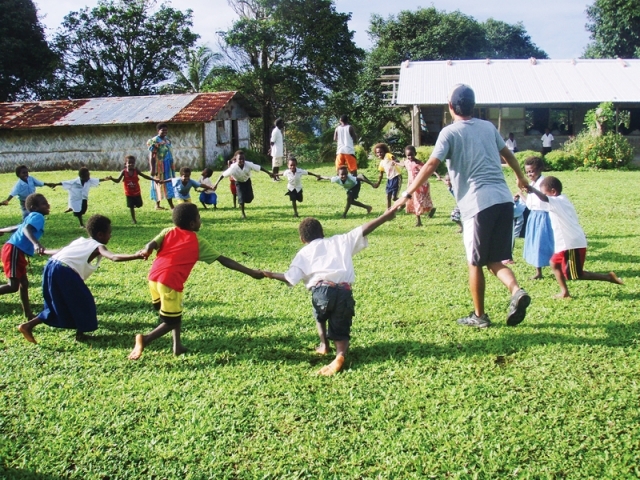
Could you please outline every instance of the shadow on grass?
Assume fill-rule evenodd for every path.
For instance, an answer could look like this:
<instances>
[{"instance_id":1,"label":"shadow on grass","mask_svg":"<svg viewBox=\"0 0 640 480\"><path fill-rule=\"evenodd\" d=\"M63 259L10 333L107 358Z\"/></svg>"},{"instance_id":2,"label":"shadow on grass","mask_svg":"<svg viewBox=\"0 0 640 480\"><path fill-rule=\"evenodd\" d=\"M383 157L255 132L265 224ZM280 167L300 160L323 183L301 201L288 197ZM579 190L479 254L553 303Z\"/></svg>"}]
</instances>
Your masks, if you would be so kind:
<instances>
[{"instance_id":1,"label":"shadow on grass","mask_svg":"<svg viewBox=\"0 0 640 480\"><path fill-rule=\"evenodd\" d=\"M23 480L61 480L69 477L63 477L55 475L41 474L25 470L16 469L10 468L0 467L0 478L8 479Z\"/></svg>"}]
</instances>

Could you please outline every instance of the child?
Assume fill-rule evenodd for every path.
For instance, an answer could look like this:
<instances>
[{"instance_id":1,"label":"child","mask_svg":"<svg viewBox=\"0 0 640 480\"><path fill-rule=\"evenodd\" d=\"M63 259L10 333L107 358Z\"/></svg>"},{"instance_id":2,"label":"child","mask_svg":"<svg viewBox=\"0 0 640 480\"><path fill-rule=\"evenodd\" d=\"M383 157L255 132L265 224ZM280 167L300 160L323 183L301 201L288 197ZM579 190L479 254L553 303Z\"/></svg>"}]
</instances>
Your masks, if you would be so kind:
<instances>
[{"instance_id":1,"label":"child","mask_svg":"<svg viewBox=\"0 0 640 480\"><path fill-rule=\"evenodd\" d=\"M223 178L227 177L231 177L235 178L237 191L238 202L240 206L243 219L246 219L245 208L245 204L252 203L254 196L251 180L251 171L262 171L274 179L274 174L261 166L245 160L245 156L243 150L239 150L234 153L235 162L226 170L221 174L213 188L214 192L218 185Z\"/></svg>"},{"instance_id":2,"label":"child","mask_svg":"<svg viewBox=\"0 0 640 480\"><path fill-rule=\"evenodd\" d=\"M605 281L622 285L622 280L618 278L613 271L606 274L589 272L583 269L586 253L587 241L583 230L580 225L574 206L566 196L562 195L562 183L555 177L550 176L544 178L540 185L540 190L530 185L527 190L549 206L549 210L555 243L555 249L550 261L550 265L559 284L561 291L555 298L570 298L566 280L592 280Z\"/></svg>"},{"instance_id":3,"label":"child","mask_svg":"<svg viewBox=\"0 0 640 480\"><path fill-rule=\"evenodd\" d=\"M90 179L90 170L86 167L80 167L78 174L78 178L53 184L55 186L61 186L68 191L68 208L64 213L72 212L78 218L81 228L84 228L82 216L86 213L88 205L88 196L90 188L98 186L100 182L112 180L111 175L101 179Z\"/></svg>"},{"instance_id":4,"label":"child","mask_svg":"<svg viewBox=\"0 0 640 480\"><path fill-rule=\"evenodd\" d=\"M526 206L530 211L526 226L525 238L523 254L524 259L531 265L536 267L536 274L530 279L535 280L542 278L542 267L547 266L554 252L554 236L548 211L549 209L549 204L541 201L534 195L526 196ZM534 188L539 189L544 178L541 174L543 167L543 162L541 158L537 157L530 157L525 160L525 172L531 184Z\"/></svg>"},{"instance_id":5,"label":"child","mask_svg":"<svg viewBox=\"0 0 640 480\"><path fill-rule=\"evenodd\" d=\"M349 211L351 204L367 210L367 214L371 213L372 207L357 201L361 186L361 182L365 182L375 188L374 184L368 179L364 175L360 174L355 177L350 174L347 166L341 166L338 170L338 175L333 177L318 176L318 180L328 180L339 185L345 189L347 196L347 203L342 218L346 218L347 212Z\"/></svg>"},{"instance_id":6,"label":"child","mask_svg":"<svg viewBox=\"0 0 640 480\"><path fill-rule=\"evenodd\" d=\"M191 169L187 167L182 167L180 170L180 176L181 177L167 180L164 182L171 182L173 186L175 198L179 199L183 203L191 203L190 192L191 188L201 188L201 183L191 179Z\"/></svg>"},{"instance_id":7,"label":"child","mask_svg":"<svg viewBox=\"0 0 640 480\"><path fill-rule=\"evenodd\" d=\"M515 244L515 239L519 237L523 227L524 221L524 213L526 209L526 203L521 199L519 194L514 195L514 196L513 226L512 245L511 252L511 256L509 259L503 260L503 264L507 265L514 264L513 257L513 251Z\"/></svg>"},{"instance_id":8,"label":"child","mask_svg":"<svg viewBox=\"0 0 640 480\"><path fill-rule=\"evenodd\" d=\"M98 268L102 257L117 262L146 258L139 253L129 255L112 253L106 246L112 236L111 220L103 215L93 215L87 222L86 228L90 238L78 238L62 249L46 253L54 253L45 266L42 281L44 304L43 311L29 321L18 326L18 330L22 333L26 340L32 343L37 343L32 332L35 326L44 323L52 327L76 330L76 341L82 341L91 338L85 333L97 330L98 326L95 300L85 283L86 279Z\"/></svg>"},{"instance_id":9,"label":"child","mask_svg":"<svg viewBox=\"0 0 640 480\"><path fill-rule=\"evenodd\" d=\"M158 181L158 179L148 176L137 169L135 165L136 161L135 157L132 155L127 155L125 158L125 167L121 172L117 179L111 178L114 183L119 183L123 178L124 180L123 185L128 207L130 211L133 224L137 224L135 213L135 209L142 207L143 203L138 176L153 181Z\"/></svg>"},{"instance_id":10,"label":"child","mask_svg":"<svg viewBox=\"0 0 640 480\"><path fill-rule=\"evenodd\" d=\"M40 194L30 194L25 201L25 206L30 213L18 227L3 247L1 256L5 275L8 281L6 285L0 286L0 295L17 292L19 289L23 311L26 318L32 318L33 314L30 308L28 290L29 284L27 276L27 256L32 256L36 253L43 254L44 248L39 241L44 232L45 217L50 211L50 205L44 196Z\"/></svg>"},{"instance_id":11,"label":"child","mask_svg":"<svg viewBox=\"0 0 640 480\"><path fill-rule=\"evenodd\" d=\"M16 196L18 197L23 219L30 213L27 209L25 205L26 198L30 195L36 192L36 187L47 186L54 188L56 184L43 182L29 175L28 166L22 165L16 168L15 173L19 180L17 181L6 200L0 202L0 205L8 205L11 199Z\"/></svg>"},{"instance_id":12,"label":"child","mask_svg":"<svg viewBox=\"0 0 640 480\"><path fill-rule=\"evenodd\" d=\"M330 352L329 340L333 340L336 348L336 358L328 365L319 370L318 374L326 376L334 375L342 369L349 345L351 327L355 304L350 286L355 280L355 275L352 257L368 245L366 236L378 227L395 216L395 211L388 210L379 217L345 234L325 238L321 223L316 218L306 218L300 223L299 230L300 239L305 245L296 255L286 273L263 272L267 278L279 280L293 286L302 281L312 293L312 301L320 342L315 351L324 356Z\"/></svg>"},{"instance_id":13,"label":"child","mask_svg":"<svg viewBox=\"0 0 640 480\"><path fill-rule=\"evenodd\" d=\"M234 261L215 252L208 242L198 237L196 233L201 228L201 219L196 205L189 203L182 203L175 207L172 215L174 227L165 229L142 249L139 253L146 258L155 250L158 252L150 271L148 278L154 310L159 311L160 325L146 335L138 334L135 339L135 346L128 358L132 360L139 359L144 349L149 343L171 331L173 338L173 354L179 355L187 351L180 341L184 284L197 260L210 264L217 261L227 268L241 272L257 279L265 277L262 272L250 269Z\"/></svg>"},{"instance_id":14,"label":"child","mask_svg":"<svg viewBox=\"0 0 640 480\"><path fill-rule=\"evenodd\" d=\"M412 198L407 201L406 206L406 212L416 214L416 227L422 226L421 217L423 213L428 212L428 217L432 218L435 213L436 209L433 205L430 195L430 186L427 180L423 185L419 186L417 190L412 194ZM408 173L408 185L412 185L417 175L424 164L416 158L416 150L414 146L407 146L405 149L405 158L404 165ZM397 200L397 191L396 198Z\"/></svg>"},{"instance_id":15,"label":"child","mask_svg":"<svg viewBox=\"0 0 640 480\"><path fill-rule=\"evenodd\" d=\"M237 208L237 192L236 181L234 177L230 175L229 179L230 183L229 185L231 194L232 194L233 204L233 209ZM235 159L232 157L227 163L227 168L229 168L235 163Z\"/></svg>"},{"instance_id":16,"label":"child","mask_svg":"<svg viewBox=\"0 0 640 480\"><path fill-rule=\"evenodd\" d=\"M206 190L200 193L199 199L204 208L207 209L207 205L213 205L214 210L217 209L217 194L213 190L213 185L211 181L211 177L213 174L213 170L210 168L205 168L201 173L201 177L199 182L203 188L204 186ZM235 203L235 197L234 199L234 205Z\"/></svg>"},{"instance_id":17,"label":"child","mask_svg":"<svg viewBox=\"0 0 640 480\"><path fill-rule=\"evenodd\" d=\"M461 213L459 208L456 204L450 215L450 219L459 226L458 233L462 233L463 229L461 218ZM448 173L441 177L436 174L437 178L442 181L446 186L448 190L451 194L455 198L451 181L449 174Z\"/></svg>"},{"instance_id":18,"label":"child","mask_svg":"<svg viewBox=\"0 0 640 480\"><path fill-rule=\"evenodd\" d=\"M320 176L309 171L297 168L297 160L294 156L290 155L288 161L288 170L280 174L286 178L288 182L287 187L287 191L284 196L289 196L290 200L291 200L294 213L294 217L298 218L297 202L303 202L302 179L303 175L310 175L320 179Z\"/></svg>"},{"instance_id":19,"label":"child","mask_svg":"<svg viewBox=\"0 0 640 480\"><path fill-rule=\"evenodd\" d=\"M387 176L386 190L387 196L387 208L390 208L392 199L397 201L402 181L401 168L403 164L396 161L394 156L390 152L389 147L383 143L377 143L374 148L375 155L380 159L379 168L378 166L379 174L378 181L374 184L374 188L378 188L385 172Z\"/></svg>"}]
</instances>

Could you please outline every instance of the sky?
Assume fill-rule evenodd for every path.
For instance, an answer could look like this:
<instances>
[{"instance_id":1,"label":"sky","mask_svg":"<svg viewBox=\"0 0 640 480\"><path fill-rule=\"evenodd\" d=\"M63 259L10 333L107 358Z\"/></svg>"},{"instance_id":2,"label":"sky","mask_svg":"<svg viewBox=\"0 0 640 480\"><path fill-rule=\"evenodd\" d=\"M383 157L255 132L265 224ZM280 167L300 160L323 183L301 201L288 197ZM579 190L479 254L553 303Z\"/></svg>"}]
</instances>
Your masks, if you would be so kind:
<instances>
[{"instance_id":1,"label":"sky","mask_svg":"<svg viewBox=\"0 0 640 480\"><path fill-rule=\"evenodd\" d=\"M386 17L397 14L401 10L415 10L420 7L433 7L448 12L458 10L481 21L491 18L513 24L521 21L533 42L553 59L567 59L580 57L589 41L589 33L584 29L587 22L585 10L595 0L512 0L508 2L501 0L435 0L430 3L413 0L402 0L397 4L388 0L335 0L336 11L353 14L349 26L354 33L354 38L358 46L368 50L372 45L366 31L372 14L377 14ZM194 31L200 35L199 43L206 44L214 50L218 50L218 42L216 32L228 29L232 24L236 16L226 0L173 0L172 6L181 10L191 9L193 13ZM60 25L65 15L72 11L76 11L86 6L92 7L97 4L97 0L34 0L48 35L52 35Z\"/></svg>"}]
</instances>

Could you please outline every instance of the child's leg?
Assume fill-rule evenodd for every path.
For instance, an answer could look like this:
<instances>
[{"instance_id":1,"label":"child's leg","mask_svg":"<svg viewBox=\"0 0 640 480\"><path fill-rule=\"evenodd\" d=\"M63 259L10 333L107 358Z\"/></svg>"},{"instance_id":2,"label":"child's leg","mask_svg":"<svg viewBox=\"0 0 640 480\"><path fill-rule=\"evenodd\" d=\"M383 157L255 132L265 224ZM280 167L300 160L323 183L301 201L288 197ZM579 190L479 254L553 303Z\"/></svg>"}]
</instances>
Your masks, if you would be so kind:
<instances>
[{"instance_id":1,"label":"child's leg","mask_svg":"<svg viewBox=\"0 0 640 480\"><path fill-rule=\"evenodd\" d=\"M616 284L623 285L624 284L620 278L618 278L614 272L610 272L607 274L596 273L594 272L583 271L581 276L579 276L577 280L586 280L605 281Z\"/></svg>"},{"instance_id":2,"label":"child's leg","mask_svg":"<svg viewBox=\"0 0 640 480\"><path fill-rule=\"evenodd\" d=\"M206 205L202 200L201 203L204 209L207 209L207 206Z\"/></svg>"},{"instance_id":3,"label":"child's leg","mask_svg":"<svg viewBox=\"0 0 640 480\"><path fill-rule=\"evenodd\" d=\"M178 356L186 352L187 350L181 343L180 337L181 331L181 322L179 322L177 326L173 329L172 333L173 345L173 351L174 355Z\"/></svg>"},{"instance_id":4,"label":"child's leg","mask_svg":"<svg viewBox=\"0 0 640 480\"><path fill-rule=\"evenodd\" d=\"M372 207L368 205L362 203L356 200L352 200L351 203L352 204L356 206L360 207L367 210L367 213L369 213L372 211Z\"/></svg>"},{"instance_id":5,"label":"child's leg","mask_svg":"<svg viewBox=\"0 0 640 480\"><path fill-rule=\"evenodd\" d=\"M331 376L337 373L342 370L349 345L349 340L343 340L341 341L335 341L336 351L336 356L334 360L329 364L319 370L318 373L320 375L327 376Z\"/></svg>"},{"instance_id":6,"label":"child's leg","mask_svg":"<svg viewBox=\"0 0 640 480\"><path fill-rule=\"evenodd\" d=\"M137 224L137 222L135 214L135 209L134 207L130 207L130 212L133 224Z\"/></svg>"},{"instance_id":7,"label":"child's leg","mask_svg":"<svg viewBox=\"0 0 640 480\"><path fill-rule=\"evenodd\" d=\"M19 288L20 292L20 296L24 314L27 319L30 319L34 317L34 315L30 308L29 293L28 288L29 290L29 283L28 278L25 276L20 279L20 286Z\"/></svg>"},{"instance_id":8,"label":"child's leg","mask_svg":"<svg viewBox=\"0 0 640 480\"><path fill-rule=\"evenodd\" d=\"M181 322L171 323L171 324L163 322L149 333L147 335L137 334L135 338L135 346L128 358L132 360L136 360L139 359L144 349L148 344L173 330L178 326L179 327ZM175 348L175 341L174 346Z\"/></svg>"},{"instance_id":9,"label":"child's leg","mask_svg":"<svg viewBox=\"0 0 640 480\"><path fill-rule=\"evenodd\" d=\"M555 295L555 298L569 298L570 296L564 274L562 270L562 263L556 263L552 261L550 264L550 266L559 285L561 290L559 294Z\"/></svg>"},{"instance_id":10,"label":"child's leg","mask_svg":"<svg viewBox=\"0 0 640 480\"><path fill-rule=\"evenodd\" d=\"M420 215L416 215L416 225L414 226L419 227L421 227L422 226L421 217Z\"/></svg>"},{"instance_id":11,"label":"child's leg","mask_svg":"<svg viewBox=\"0 0 640 480\"><path fill-rule=\"evenodd\" d=\"M7 284L0 286L0 295L17 292L20 288L20 280L17 278L11 277L10 279L9 277Z\"/></svg>"},{"instance_id":12,"label":"child's leg","mask_svg":"<svg viewBox=\"0 0 640 480\"><path fill-rule=\"evenodd\" d=\"M391 207L392 193L388 193L387 196L387 209L389 209Z\"/></svg>"},{"instance_id":13,"label":"child's leg","mask_svg":"<svg viewBox=\"0 0 640 480\"><path fill-rule=\"evenodd\" d=\"M543 277L542 272L542 268L540 267L536 267L536 274L532 277L529 278L532 280L542 279Z\"/></svg>"},{"instance_id":14,"label":"child's leg","mask_svg":"<svg viewBox=\"0 0 640 480\"><path fill-rule=\"evenodd\" d=\"M246 219L246 216L244 207L244 203L241 203L239 204L240 206L242 218Z\"/></svg>"},{"instance_id":15,"label":"child's leg","mask_svg":"<svg viewBox=\"0 0 640 480\"><path fill-rule=\"evenodd\" d=\"M294 212L294 217L298 218L299 217L297 209L297 203L295 199L292 200L292 205Z\"/></svg>"},{"instance_id":16,"label":"child's leg","mask_svg":"<svg viewBox=\"0 0 640 480\"><path fill-rule=\"evenodd\" d=\"M326 321L316 321L318 333L320 340L320 345L316 348L316 352L322 355L327 355L330 351L330 346L327 338L326 327Z\"/></svg>"},{"instance_id":17,"label":"child's leg","mask_svg":"<svg viewBox=\"0 0 640 480\"><path fill-rule=\"evenodd\" d=\"M40 318L36 316L36 317L27 322L24 323L18 326L18 329L22 334L27 341L32 343L37 344L37 343L32 333L33 328L43 322Z\"/></svg>"},{"instance_id":18,"label":"child's leg","mask_svg":"<svg viewBox=\"0 0 640 480\"><path fill-rule=\"evenodd\" d=\"M169 205L171 210L173 210L174 209L173 200L172 198L168 198L167 201Z\"/></svg>"}]
</instances>

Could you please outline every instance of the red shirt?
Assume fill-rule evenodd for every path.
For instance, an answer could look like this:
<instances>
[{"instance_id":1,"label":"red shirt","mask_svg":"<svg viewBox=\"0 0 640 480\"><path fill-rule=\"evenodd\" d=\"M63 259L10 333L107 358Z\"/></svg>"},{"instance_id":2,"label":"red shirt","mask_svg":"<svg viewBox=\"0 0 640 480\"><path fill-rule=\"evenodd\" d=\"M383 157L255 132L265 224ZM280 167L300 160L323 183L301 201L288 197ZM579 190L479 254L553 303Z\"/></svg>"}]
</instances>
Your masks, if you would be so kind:
<instances>
[{"instance_id":1,"label":"red shirt","mask_svg":"<svg viewBox=\"0 0 640 480\"><path fill-rule=\"evenodd\" d=\"M178 292L182 292L186 281L192 269L199 258L199 244L197 236L195 232L174 227L167 232L163 239L149 274L148 279L162 284L169 287Z\"/></svg>"},{"instance_id":2,"label":"red shirt","mask_svg":"<svg viewBox=\"0 0 640 480\"><path fill-rule=\"evenodd\" d=\"M140 196L141 192L138 175L138 170L135 168L131 174L127 169L123 169L123 181L125 196L131 197L134 196Z\"/></svg>"}]
</instances>

